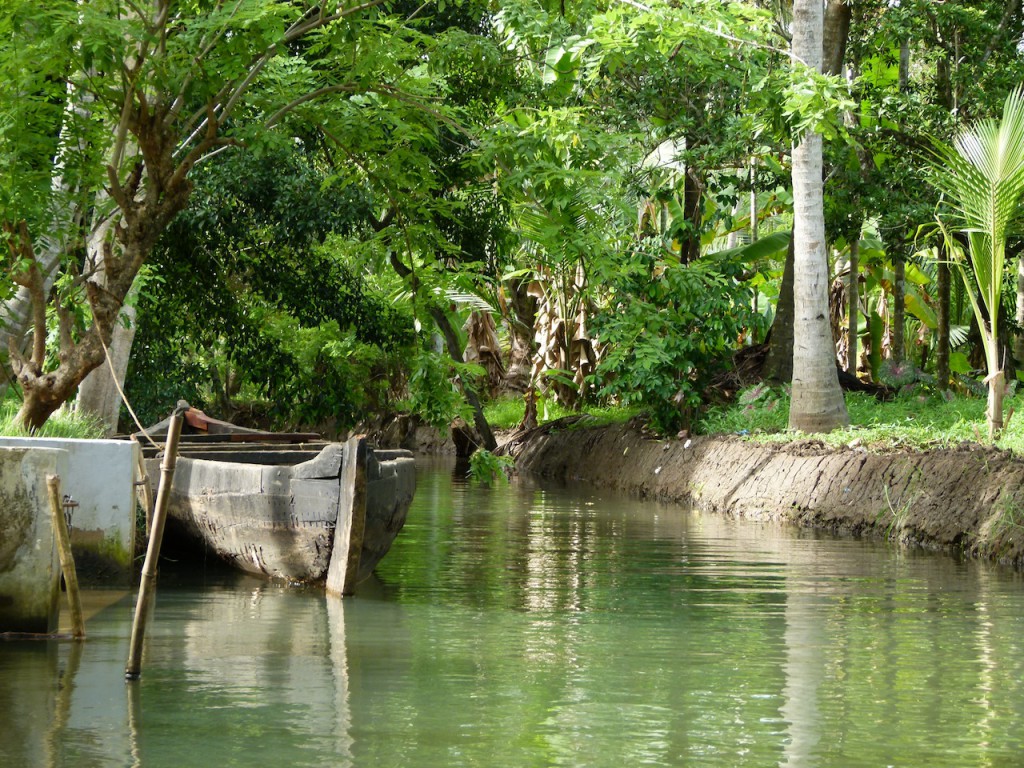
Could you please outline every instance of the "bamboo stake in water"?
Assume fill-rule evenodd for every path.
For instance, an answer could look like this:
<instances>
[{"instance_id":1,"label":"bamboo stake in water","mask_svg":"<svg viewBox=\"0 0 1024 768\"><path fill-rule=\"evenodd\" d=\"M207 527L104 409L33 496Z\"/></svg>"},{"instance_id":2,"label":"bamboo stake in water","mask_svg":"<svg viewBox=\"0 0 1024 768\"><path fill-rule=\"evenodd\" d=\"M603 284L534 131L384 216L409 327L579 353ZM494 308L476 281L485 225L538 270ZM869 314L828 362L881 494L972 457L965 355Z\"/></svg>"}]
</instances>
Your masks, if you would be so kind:
<instances>
[{"instance_id":1,"label":"bamboo stake in water","mask_svg":"<svg viewBox=\"0 0 1024 768\"><path fill-rule=\"evenodd\" d=\"M60 492L60 477L55 475L48 475L47 480L49 503L53 527L56 535L60 564L64 577L71 616L73 638L84 639L85 635L84 620L77 574L72 552L69 532L63 508L63 504Z\"/></svg>"},{"instance_id":2,"label":"bamboo stake in water","mask_svg":"<svg viewBox=\"0 0 1024 768\"><path fill-rule=\"evenodd\" d=\"M155 589L157 566L166 517L166 510L171 490L176 460L177 450L184 412L188 406L180 400L169 424L167 441L161 468L161 476L153 518L152 528L142 571L138 598L133 624L129 654L125 675L128 680L137 680L141 673L141 653L145 630L145 624L148 607Z\"/></svg>"},{"instance_id":3,"label":"bamboo stake in water","mask_svg":"<svg viewBox=\"0 0 1024 768\"><path fill-rule=\"evenodd\" d=\"M137 497L141 490L141 497L140 501L144 508L145 514L145 531L147 538L151 535L154 509L153 489L148 477L145 467L145 461L141 447L138 453L138 469L140 480L136 483Z\"/></svg>"}]
</instances>

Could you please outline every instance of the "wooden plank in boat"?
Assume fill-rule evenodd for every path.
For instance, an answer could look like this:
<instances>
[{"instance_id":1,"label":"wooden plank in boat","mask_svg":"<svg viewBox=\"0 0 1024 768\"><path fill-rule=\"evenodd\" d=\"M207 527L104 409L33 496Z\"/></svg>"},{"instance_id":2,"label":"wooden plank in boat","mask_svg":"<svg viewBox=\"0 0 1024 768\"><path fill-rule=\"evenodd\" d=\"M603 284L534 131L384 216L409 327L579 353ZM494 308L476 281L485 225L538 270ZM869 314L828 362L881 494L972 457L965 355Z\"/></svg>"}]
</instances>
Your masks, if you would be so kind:
<instances>
[{"instance_id":1,"label":"wooden plank in boat","mask_svg":"<svg viewBox=\"0 0 1024 768\"><path fill-rule=\"evenodd\" d=\"M328 443L321 440L316 441L288 444L269 442L250 443L184 442L179 444L179 455L191 458L198 458L217 461L235 461L241 463L274 463L281 462L292 464L314 458ZM143 444L143 453L146 458L153 458L158 454L160 449L151 445Z\"/></svg>"},{"instance_id":2,"label":"wooden plank in boat","mask_svg":"<svg viewBox=\"0 0 1024 768\"><path fill-rule=\"evenodd\" d=\"M286 443L323 442L321 434L310 432L260 432L254 431L242 433L215 433L182 435L181 443L250 443L257 442Z\"/></svg>"},{"instance_id":3,"label":"wooden plank in boat","mask_svg":"<svg viewBox=\"0 0 1024 768\"><path fill-rule=\"evenodd\" d=\"M317 449L310 450L289 450L278 451L272 450L244 451L225 451L187 450L179 452L179 456L184 458L223 462L229 462L245 464L294 465L315 459L321 452Z\"/></svg>"}]
</instances>

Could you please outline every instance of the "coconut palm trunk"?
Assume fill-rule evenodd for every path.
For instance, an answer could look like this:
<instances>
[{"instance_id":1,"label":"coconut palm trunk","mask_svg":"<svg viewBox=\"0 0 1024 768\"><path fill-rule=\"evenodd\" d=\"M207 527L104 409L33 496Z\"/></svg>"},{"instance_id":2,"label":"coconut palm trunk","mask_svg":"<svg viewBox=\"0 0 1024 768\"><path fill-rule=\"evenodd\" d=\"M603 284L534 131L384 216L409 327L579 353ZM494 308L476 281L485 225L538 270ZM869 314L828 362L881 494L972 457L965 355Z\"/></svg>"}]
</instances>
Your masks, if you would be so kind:
<instances>
[{"instance_id":1,"label":"coconut palm trunk","mask_svg":"<svg viewBox=\"0 0 1024 768\"><path fill-rule=\"evenodd\" d=\"M809 130L793 148L792 165L794 200L794 338L792 396L789 423L791 428L806 432L826 432L848 424L848 416L838 379L834 344L830 327L828 298L829 278L825 245L822 168L822 137ZM792 52L795 60L820 71L822 61L823 9L820 0L797 0L794 4L792 32Z\"/></svg>"}]
</instances>

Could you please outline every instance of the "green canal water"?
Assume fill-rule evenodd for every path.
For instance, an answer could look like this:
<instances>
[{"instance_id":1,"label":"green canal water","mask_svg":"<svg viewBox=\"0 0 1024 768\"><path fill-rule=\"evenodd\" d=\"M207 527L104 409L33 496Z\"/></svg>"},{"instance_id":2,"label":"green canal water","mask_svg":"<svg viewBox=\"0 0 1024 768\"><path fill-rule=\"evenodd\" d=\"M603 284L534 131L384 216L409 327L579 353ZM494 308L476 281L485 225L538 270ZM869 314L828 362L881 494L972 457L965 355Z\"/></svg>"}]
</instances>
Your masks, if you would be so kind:
<instances>
[{"instance_id":1,"label":"green canal water","mask_svg":"<svg viewBox=\"0 0 1024 768\"><path fill-rule=\"evenodd\" d=\"M409 524L378 571L379 579L345 601L226 574L210 564L163 566L139 683L123 682L133 598L95 592L86 596L92 604L112 603L89 618L87 642L0 642L0 766L175 766L339 766L428 768L434 766L1024 766L1024 584L1019 573L855 540L837 540L771 525L726 520L583 488L553 487L525 481L491 489L466 486L450 465L425 463Z\"/></svg>"}]
</instances>

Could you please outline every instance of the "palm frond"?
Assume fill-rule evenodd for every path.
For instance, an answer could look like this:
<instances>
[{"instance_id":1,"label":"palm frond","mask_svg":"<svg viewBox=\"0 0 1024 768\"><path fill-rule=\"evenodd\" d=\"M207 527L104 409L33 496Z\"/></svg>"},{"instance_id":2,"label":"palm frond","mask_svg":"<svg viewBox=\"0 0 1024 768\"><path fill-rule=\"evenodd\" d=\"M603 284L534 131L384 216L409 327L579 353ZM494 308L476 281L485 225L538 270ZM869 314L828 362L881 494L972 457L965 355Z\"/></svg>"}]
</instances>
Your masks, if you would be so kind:
<instances>
[{"instance_id":1,"label":"palm frond","mask_svg":"<svg viewBox=\"0 0 1024 768\"><path fill-rule=\"evenodd\" d=\"M967 237L972 269L969 276L961 263L961 276L977 290L968 291L986 341L992 335L998 314L1005 265L1007 236L1024 220L1021 203L1024 196L1024 88L1018 87L1007 97L1001 120L981 120L949 144L932 140L932 182L953 207L955 224ZM993 326L987 328L978 301L984 305Z\"/></svg>"},{"instance_id":2,"label":"palm frond","mask_svg":"<svg viewBox=\"0 0 1024 768\"><path fill-rule=\"evenodd\" d=\"M949 331L949 344L952 349L962 346L968 342L970 327L969 325L951 325Z\"/></svg>"},{"instance_id":3,"label":"palm frond","mask_svg":"<svg viewBox=\"0 0 1024 768\"><path fill-rule=\"evenodd\" d=\"M475 294L453 289L444 289L442 292L439 288L437 293L442 293L447 301L455 305L469 307L475 310L483 311L492 313L496 311L492 305L482 297Z\"/></svg>"}]
</instances>

